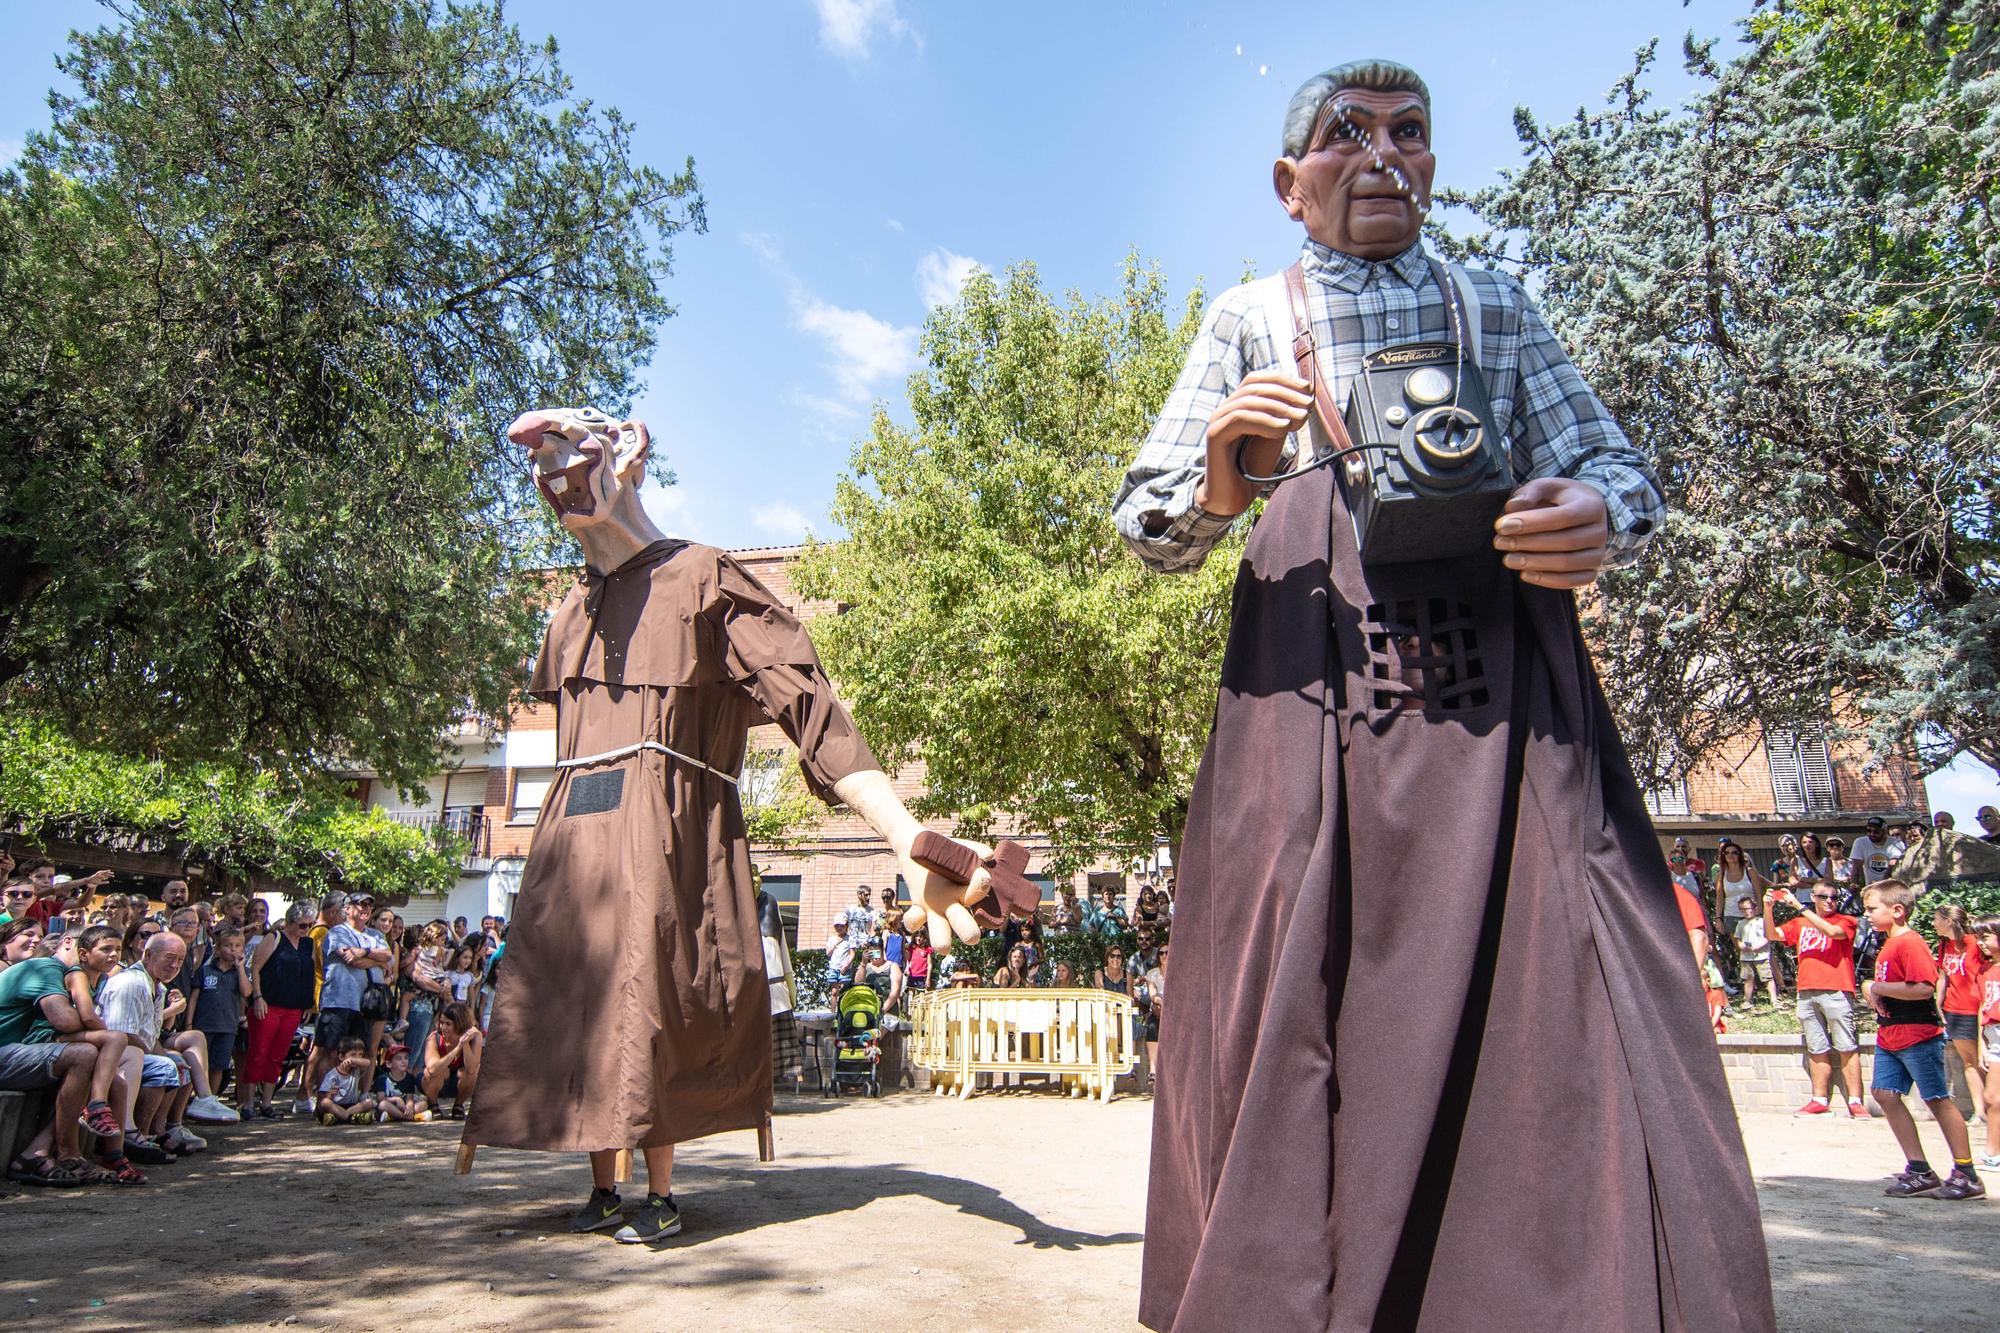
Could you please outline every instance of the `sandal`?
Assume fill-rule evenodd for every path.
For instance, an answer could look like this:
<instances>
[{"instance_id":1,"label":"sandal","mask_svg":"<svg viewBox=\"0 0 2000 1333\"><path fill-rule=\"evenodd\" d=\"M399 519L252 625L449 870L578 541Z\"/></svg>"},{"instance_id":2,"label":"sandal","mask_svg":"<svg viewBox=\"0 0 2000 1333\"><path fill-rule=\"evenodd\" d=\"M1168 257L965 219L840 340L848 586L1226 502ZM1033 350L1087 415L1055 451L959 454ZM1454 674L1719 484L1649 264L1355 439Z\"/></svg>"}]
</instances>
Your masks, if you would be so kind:
<instances>
[{"instance_id":1,"label":"sandal","mask_svg":"<svg viewBox=\"0 0 2000 1333\"><path fill-rule=\"evenodd\" d=\"M6 1170L7 1178L18 1183L31 1185L66 1188L81 1185L82 1180L60 1163L45 1155L30 1156L23 1153L12 1160Z\"/></svg>"},{"instance_id":2,"label":"sandal","mask_svg":"<svg viewBox=\"0 0 2000 1333\"><path fill-rule=\"evenodd\" d=\"M115 1157L105 1157L102 1161L104 1173L103 1180L107 1183L113 1183L124 1186L135 1186L148 1184L147 1177L127 1158L121 1154Z\"/></svg>"},{"instance_id":3,"label":"sandal","mask_svg":"<svg viewBox=\"0 0 2000 1333\"><path fill-rule=\"evenodd\" d=\"M80 1157L60 1160L57 1164L58 1169L68 1170L76 1177L77 1183L88 1185L93 1184L116 1183L117 1175Z\"/></svg>"}]
</instances>

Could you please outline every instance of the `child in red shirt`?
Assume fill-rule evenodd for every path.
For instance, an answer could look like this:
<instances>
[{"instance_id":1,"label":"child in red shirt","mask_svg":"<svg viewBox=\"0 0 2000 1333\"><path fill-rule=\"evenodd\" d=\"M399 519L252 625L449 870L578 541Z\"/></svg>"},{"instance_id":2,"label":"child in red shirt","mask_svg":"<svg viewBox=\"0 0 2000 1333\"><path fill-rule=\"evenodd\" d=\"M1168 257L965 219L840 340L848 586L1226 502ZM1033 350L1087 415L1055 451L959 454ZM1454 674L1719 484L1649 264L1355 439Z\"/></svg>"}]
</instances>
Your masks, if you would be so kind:
<instances>
[{"instance_id":1,"label":"child in red shirt","mask_svg":"<svg viewBox=\"0 0 2000 1333\"><path fill-rule=\"evenodd\" d=\"M1986 1196L1972 1159L1968 1127L1950 1095L1943 1057L1944 1032L1937 1019L1936 998L1939 970L1920 936L1906 924L1916 896L1906 883L1888 878L1868 887L1863 900L1871 925L1886 937L1875 964L1874 979L1864 984L1863 994L1879 1016L1872 1090L1908 1163L1885 1193L1893 1197L1932 1196L1953 1201ZM1953 1171L1942 1181L1928 1166L1912 1114L1902 1100L1913 1086L1931 1110L1953 1155Z\"/></svg>"},{"instance_id":2,"label":"child in red shirt","mask_svg":"<svg viewBox=\"0 0 2000 1333\"><path fill-rule=\"evenodd\" d=\"M1811 906L1778 928L1773 919L1774 903L1793 901L1789 891L1773 887L1764 898L1765 933L1795 950L1797 959L1796 1010L1807 1047L1812 1096L1795 1114L1815 1115L1828 1113L1836 1053L1850 1118L1868 1119L1860 1075L1860 1060L1852 993L1854 989L1854 951L1857 921L1836 911L1836 889L1825 879L1812 881Z\"/></svg>"},{"instance_id":3,"label":"child in red shirt","mask_svg":"<svg viewBox=\"0 0 2000 1333\"><path fill-rule=\"evenodd\" d=\"M1980 1007L1980 978L1985 962L1971 930L1966 908L1954 904L1937 907L1932 921L1940 939L1933 953L1943 979L1944 989L1941 999L1946 1039L1963 1064L1970 1082L1977 1085L1978 1050L1978 1015Z\"/></svg>"},{"instance_id":4,"label":"child in red shirt","mask_svg":"<svg viewBox=\"0 0 2000 1333\"><path fill-rule=\"evenodd\" d=\"M2000 917L1988 917L1973 924L1971 933L1981 953L1983 968L1980 981L1979 1052L1978 1072L1982 1075L1987 1151L1980 1158L1981 1167L2000 1168Z\"/></svg>"}]
</instances>

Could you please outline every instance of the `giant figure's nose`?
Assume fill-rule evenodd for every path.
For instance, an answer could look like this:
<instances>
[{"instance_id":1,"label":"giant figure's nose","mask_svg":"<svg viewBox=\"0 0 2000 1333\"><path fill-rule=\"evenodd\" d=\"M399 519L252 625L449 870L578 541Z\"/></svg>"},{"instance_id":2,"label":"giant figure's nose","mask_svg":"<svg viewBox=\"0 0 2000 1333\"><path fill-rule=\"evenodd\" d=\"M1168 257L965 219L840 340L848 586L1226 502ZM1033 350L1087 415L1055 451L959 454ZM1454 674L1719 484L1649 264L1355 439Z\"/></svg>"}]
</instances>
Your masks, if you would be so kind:
<instances>
[{"instance_id":1,"label":"giant figure's nose","mask_svg":"<svg viewBox=\"0 0 2000 1333\"><path fill-rule=\"evenodd\" d=\"M559 418L549 413L538 411L531 411L521 415L509 426L507 434L510 441L525 448L532 453L541 446L543 435L548 431L560 429L562 424Z\"/></svg>"}]
</instances>

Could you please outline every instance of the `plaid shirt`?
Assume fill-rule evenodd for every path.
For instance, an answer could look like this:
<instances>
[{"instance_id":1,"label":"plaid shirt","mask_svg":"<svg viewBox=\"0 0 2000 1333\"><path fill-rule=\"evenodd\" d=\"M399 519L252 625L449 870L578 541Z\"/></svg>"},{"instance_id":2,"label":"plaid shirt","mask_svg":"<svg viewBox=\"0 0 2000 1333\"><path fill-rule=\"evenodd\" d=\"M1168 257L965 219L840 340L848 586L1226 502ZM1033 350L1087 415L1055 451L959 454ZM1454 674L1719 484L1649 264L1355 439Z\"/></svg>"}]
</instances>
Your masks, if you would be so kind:
<instances>
[{"instance_id":1,"label":"plaid shirt","mask_svg":"<svg viewBox=\"0 0 2000 1333\"><path fill-rule=\"evenodd\" d=\"M1515 279L1500 273L1469 270L1480 305L1479 357L1495 420L1503 424L1517 484L1549 475L1586 481L1605 495L1609 516L1608 565L1634 562L1666 509L1651 463L1628 440L1572 364ZM1147 565L1165 573L1195 568L1236 520L1200 509L1194 495L1205 469L1209 417L1249 372L1281 365L1292 370L1289 317L1281 339L1273 337L1266 299L1283 275L1232 288L1210 306L1187 359L1187 363L1114 501L1114 520L1121 535ZM1431 277L1430 262L1420 243L1384 263L1364 261L1308 240L1301 258L1322 371L1332 375L1332 401L1341 404L1366 355L1396 343L1452 339L1450 305ZM1296 433L1286 439L1279 470L1285 470L1300 447Z\"/></svg>"}]
</instances>

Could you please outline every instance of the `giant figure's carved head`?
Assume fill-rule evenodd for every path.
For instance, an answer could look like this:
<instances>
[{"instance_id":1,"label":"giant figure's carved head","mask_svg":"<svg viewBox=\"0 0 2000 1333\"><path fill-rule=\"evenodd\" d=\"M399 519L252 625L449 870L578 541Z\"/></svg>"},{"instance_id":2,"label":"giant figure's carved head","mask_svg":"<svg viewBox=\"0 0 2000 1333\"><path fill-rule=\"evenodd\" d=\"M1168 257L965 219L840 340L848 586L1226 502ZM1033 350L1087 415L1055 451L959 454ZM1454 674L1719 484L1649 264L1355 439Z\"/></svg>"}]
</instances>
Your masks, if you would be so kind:
<instances>
[{"instance_id":1,"label":"giant figure's carved head","mask_svg":"<svg viewBox=\"0 0 2000 1333\"><path fill-rule=\"evenodd\" d=\"M1425 83L1411 69L1392 62L1371 60L1342 65L1308 80L1294 96L1286 112L1282 156L1274 163L1273 185L1289 216L1303 224L1310 238L1347 255L1373 260L1391 258L1417 241L1429 206L1435 163L1431 150L1430 98Z\"/></svg>"},{"instance_id":2,"label":"giant figure's carved head","mask_svg":"<svg viewBox=\"0 0 2000 1333\"><path fill-rule=\"evenodd\" d=\"M541 409L523 414L509 427L508 438L526 449L537 487L566 529L576 531L609 521L622 496L639 490L651 441L645 424L635 420L615 420L596 408Z\"/></svg>"}]
</instances>

